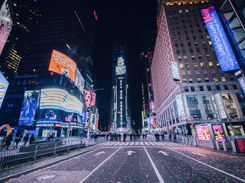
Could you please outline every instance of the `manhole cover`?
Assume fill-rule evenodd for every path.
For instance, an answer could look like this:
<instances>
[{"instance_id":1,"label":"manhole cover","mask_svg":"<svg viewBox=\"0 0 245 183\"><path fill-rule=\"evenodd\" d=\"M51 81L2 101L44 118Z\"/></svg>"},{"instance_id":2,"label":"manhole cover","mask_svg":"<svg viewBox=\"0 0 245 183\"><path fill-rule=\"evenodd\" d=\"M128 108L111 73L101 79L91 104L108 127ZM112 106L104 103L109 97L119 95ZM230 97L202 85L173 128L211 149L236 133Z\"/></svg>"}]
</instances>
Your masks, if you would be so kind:
<instances>
[{"instance_id":1,"label":"manhole cover","mask_svg":"<svg viewBox=\"0 0 245 183\"><path fill-rule=\"evenodd\" d=\"M56 175L41 175L43 176L39 176L35 179L38 181L44 181L52 179L56 177Z\"/></svg>"}]
</instances>

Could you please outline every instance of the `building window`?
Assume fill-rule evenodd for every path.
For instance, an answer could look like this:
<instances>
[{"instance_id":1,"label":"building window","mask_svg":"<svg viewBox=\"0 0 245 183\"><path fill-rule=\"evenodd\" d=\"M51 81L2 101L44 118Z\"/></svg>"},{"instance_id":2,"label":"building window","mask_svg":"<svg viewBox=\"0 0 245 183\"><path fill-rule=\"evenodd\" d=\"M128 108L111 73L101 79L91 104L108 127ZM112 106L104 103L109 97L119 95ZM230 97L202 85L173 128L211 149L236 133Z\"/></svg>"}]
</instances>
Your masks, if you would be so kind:
<instances>
[{"instance_id":1,"label":"building window","mask_svg":"<svg viewBox=\"0 0 245 183\"><path fill-rule=\"evenodd\" d=\"M199 36L201 37L199 38L204 39L204 36L202 35Z\"/></svg>"},{"instance_id":2,"label":"building window","mask_svg":"<svg viewBox=\"0 0 245 183\"><path fill-rule=\"evenodd\" d=\"M233 88L235 89L239 89L238 88L236 84L233 84Z\"/></svg>"},{"instance_id":3,"label":"building window","mask_svg":"<svg viewBox=\"0 0 245 183\"><path fill-rule=\"evenodd\" d=\"M219 66L220 65L218 60L217 62L216 60L216 65ZM221 72L222 72L222 71L221 70Z\"/></svg>"},{"instance_id":4,"label":"building window","mask_svg":"<svg viewBox=\"0 0 245 183\"><path fill-rule=\"evenodd\" d=\"M178 47L178 44L175 44L175 47Z\"/></svg>"},{"instance_id":5,"label":"building window","mask_svg":"<svg viewBox=\"0 0 245 183\"><path fill-rule=\"evenodd\" d=\"M184 47L184 44L182 43L179 44L181 45L179 46Z\"/></svg>"},{"instance_id":6,"label":"building window","mask_svg":"<svg viewBox=\"0 0 245 183\"><path fill-rule=\"evenodd\" d=\"M169 17L171 20L173 18L171 14Z\"/></svg>"},{"instance_id":7,"label":"building window","mask_svg":"<svg viewBox=\"0 0 245 183\"><path fill-rule=\"evenodd\" d=\"M206 55L207 58L210 59L210 55Z\"/></svg>"},{"instance_id":8,"label":"building window","mask_svg":"<svg viewBox=\"0 0 245 183\"><path fill-rule=\"evenodd\" d=\"M187 56L183 56L184 60L187 60Z\"/></svg>"},{"instance_id":9,"label":"building window","mask_svg":"<svg viewBox=\"0 0 245 183\"><path fill-rule=\"evenodd\" d=\"M198 48L195 49L197 50L195 51L200 52L200 49Z\"/></svg>"},{"instance_id":10,"label":"building window","mask_svg":"<svg viewBox=\"0 0 245 183\"><path fill-rule=\"evenodd\" d=\"M185 34L188 34L188 31L185 31Z\"/></svg>"},{"instance_id":11,"label":"building window","mask_svg":"<svg viewBox=\"0 0 245 183\"><path fill-rule=\"evenodd\" d=\"M195 42L195 45L198 45L198 42Z\"/></svg>"},{"instance_id":12,"label":"building window","mask_svg":"<svg viewBox=\"0 0 245 183\"><path fill-rule=\"evenodd\" d=\"M180 55L178 58L179 61L183 59L182 58Z\"/></svg>"},{"instance_id":13,"label":"building window","mask_svg":"<svg viewBox=\"0 0 245 183\"><path fill-rule=\"evenodd\" d=\"M182 49L182 53L186 53L185 49Z\"/></svg>"},{"instance_id":14,"label":"building window","mask_svg":"<svg viewBox=\"0 0 245 183\"><path fill-rule=\"evenodd\" d=\"M200 25L198 24L195 25L198 27L200 27Z\"/></svg>"},{"instance_id":15,"label":"building window","mask_svg":"<svg viewBox=\"0 0 245 183\"><path fill-rule=\"evenodd\" d=\"M187 38L185 39L190 40L190 37L188 36L185 37Z\"/></svg>"},{"instance_id":16,"label":"building window","mask_svg":"<svg viewBox=\"0 0 245 183\"><path fill-rule=\"evenodd\" d=\"M205 46L204 50L207 52L208 50Z\"/></svg>"},{"instance_id":17,"label":"building window","mask_svg":"<svg viewBox=\"0 0 245 183\"><path fill-rule=\"evenodd\" d=\"M230 80L233 81L234 81L234 76L230 76Z\"/></svg>"},{"instance_id":18,"label":"building window","mask_svg":"<svg viewBox=\"0 0 245 183\"><path fill-rule=\"evenodd\" d=\"M185 63L185 67L189 68L189 63Z\"/></svg>"},{"instance_id":19,"label":"building window","mask_svg":"<svg viewBox=\"0 0 245 183\"><path fill-rule=\"evenodd\" d=\"M200 120L201 118L201 114L199 108L198 100L196 95L188 95L186 96L188 109L191 116L193 116L194 120Z\"/></svg>"},{"instance_id":20,"label":"building window","mask_svg":"<svg viewBox=\"0 0 245 183\"><path fill-rule=\"evenodd\" d=\"M180 29L179 26L176 26L176 29L179 30Z\"/></svg>"},{"instance_id":21,"label":"building window","mask_svg":"<svg viewBox=\"0 0 245 183\"><path fill-rule=\"evenodd\" d=\"M188 46L191 46L191 42L188 42Z\"/></svg>"},{"instance_id":22,"label":"building window","mask_svg":"<svg viewBox=\"0 0 245 183\"><path fill-rule=\"evenodd\" d=\"M177 40L177 38L174 38L175 43Z\"/></svg>"},{"instance_id":23,"label":"building window","mask_svg":"<svg viewBox=\"0 0 245 183\"><path fill-rule=\"evenodd\" d=\"M187 70L187 75L191 75L191 71L189 70Z\"/></svg>"},{"instance_id":24,"label":"building window","mask_svg":"<svg viewBox=\"0 0 245 183\"><path fill-rule=\"evenodd\" d=\"M188 9L185 9L185 12L188 12Z\"/></svg>"},{"instance_id":25,"label":"building window","mask_svg":"<svg viewBox=\"0 0 245 183\"><path fill-rule=\"evenodd\" d=\"M191 30L191 33L194 34L196 32L193 30Z\"/></svg>"},{"instance_id":26,"label":"building window","mask_svg":"<svg viewBox=\"0 0 245 183\"><path fill-rule=\"evenodd\" d=\"M221 81L224 81L222 82L226 81L225 77L221 77Z\"/></svg>"},{"instance_id":27,"label":"building window","mask_svg":"<svg viewBox=\"0 0 245 183\"><path fill-rule=\"evenodd\" d=\"M173 35L176 35L176 32L173 32Z\"/></svg>"},{"instance_id":28,"label":"building window","mask_svg":"<svg viewBox=\"0 0 245 183\"><path fill-rule=\"evenodd\" d=\"M183 68L183 64L180 64L180 68Z\"/></svg>"},{"instance_id":29,"label":"building window","mask_svg":"<svg viewBox=\"0 0 245 183\"><path fill-rule=\"evenodd\" d=\"M202 55L198 55L198 58L201 59L202 59Z\"/></svg>"},{"instance_id":30,"label":"building window","mask_svg":"<svg viewBox=\"0 0 245 183\"><path fill-rule=\"evenodd\" d=\"M197 63L193 63L194 68L195 67L198 67Z\"/></svg>"},{"instance_id":31,"label":"building window","mask_svg":"<svg viewBox=\"0 0 245 183\"><path fill-rule=\"evenodd\" d=\"M209 41L209 45L212 45L212 43L213 42Z\"/></svg>"},{"instance_id":32,"label":"building window","mask_svg":"<svg viewBox=\"0 0 245 183\"><path fill-rule=\"evenodd\" d=\"M204 45L207 43L203 42L201 43Z\"/></svg>"},{"instance_id":33,"label":"building window","mask_svg":"<svg viewBox=\"0 0 245 183\"><path fill-rule=\"evenodd\" d=\"M193 36L194 41L196 38L196 36Z\"/></svg>"},{"instance_id":34,"label":"building window","mask_svg":"<svg viewBox=\"0 0 245 183\"><path fill-rule=\"evenodd\" d=\"M183 28L187 28L185 24L184 23Z\"/></svg>"},{"instance_id":35,"label":"building window","mask_svg":"<svg viewBox=\"0 0 245 183\"><path fill-rule=\"evenodd\" d=\"M217 114L218 114L217 108L214 97L213 95L202 95L202 99L206 114L208 120L209 119L216 119L218 118Z\"/></svg>"},{"instance_id":36,"label":"building window","mask_svg":"<svg viewBox=\"0 0 245 183\"><path fill-rule=\"evenodd\" d=\"M193 49L190 49L190 53L193 53Z\"/></svg>"},{"instance_id":37,"label":"building window","mask_svg":"<svg viewBox=\"0 0 245 183\"><path fill-rule=\"evenodd\" d=\"M179 54L180 54L180 50L176 50L176 53Z\"/></svg>"},{"instance_id":38,"label":"building window","mask_svg":"<svg viewBox=\"0 0 245 183\"><path fill-rule=\"evenodd\" d=\"M191 19L186 20L190 23L191 23Z\"/></svg>"},{"instance_id":39,"label":"building window","mask_svg":"<svg viewBox=\"0 0 245 183\"><path fill-rule=\"evenodd\" d=\"M219 85L216 85L216 89L218 90L221 90Z\"/></svg>"},{"instance_id":40,"label":"building window","mask_svg":"<svg viewBox=\"0 0 245 183\"><path fill-rule=\"evenodd\" d=\"M189 27L192 28L193 27L192 24L189 24Z\"/></svg>"},{"instance_id":41,"label":"building window","mask_svg":"<svg viewBox=\"0 0 245 183\"><path fill-rule=\"evenodd\" d=\"M179 37L179 40L182 41L184 39L181 37Z\"/></svg>"},{"instance_id":42,"label":"building window","mask_svg":"<svg viewBox=\"0 0 245 183\"><path fill-rule=\"evenodd\" d=\"M204 87L203 86L199 86L200 91L204 91Z\"/></svg>"},{"instance_id":43,"label":"building window","mask_svg":"<svg viewBox=\"0 0 245 183\"><path fill-rule=\"evenodd\" d=\"M197 78L197 82L200 83L201 82L201 78Z\"/></svg>"},{"instance_id":44,"label":"building window","mask_svg":"<svg viewBox=\"0 0 245 183\"><path fill-rule=\"evenodd\" d=\"M183 79L183 83L187 83L187 80L185 79Z\"/></svg>"},{"instance_id":45,"label":"building window","mask_svg":"<svg viewBox=\"0 0 245 183\"><path fill-rule=\"evenodd\" d=\"M181 71L181 75L185 75L185 71Z\"/></svg>"},{"instance_id":46,"label":"building window","mask_svg":"<svg viewBox=\"0 0 245 183\"><path fill-rule=\"evenodd\" d=\"M189 83L193 83L193 79L191 78L187 79L189 80Z\"/></svg>"},{"instance_id":47,"label":"building window","mask_svg":"<svg viewBox=\"0 0 245 183\"><path fill-rule=\"evenodd\" d=\"M184 11L180 10L179 9L179 13L182 13Z\"/></svg>"},{"instance_id":48,"label":"building window","mask_svg":"<svg viewBox=\"0 0 245 183\"><path fill-rule=\"evenodd\" d=\"M226 85L224 85L225 90L229 90L228 86Z\"/></svg>"},{"instance_id":49,"label":"building window","mask_svg":"<svg viewBox=\"0 0 245 183\"><path fill-rule=\"evenodd\" d=\"M211 86L207 86L208 91L212 91Z\"/></svg>"},{"instance_id":50,"label":"building window","mask_svg":"<svg viewBox=\"0 0 245 183\"><path fill-rule=\"evenodd\" d=\"M218 78L217 77L213 77L213 80L214 82L218 82Z\"/></svg>"},{"instance_id":51,"label":"building window","mask_svg":"<svg viewBox=\"0 0 245 183\"><path fill-rule=\"evenodd\" d=\"M201 74L199 72L199 70L195 70L196 75L197 74Z\"/></svg>"},{"instance_id":52,"label":"building window","mask_svg":"<svg viewBox=\"0 0 245 183\"><path fill-rule=\"evenodd\" d=\"M205 82L209 82L209 78L204 78L205 80Z\"/></svg>"},{"instance_id":53,"label":"building window","mask_svg":"<svg viewBox=\"0 0 245 183\"><path fill-rule=\"evenodd\" d=\"M196 57L192 55L191 57L193 61L195 58Z\"/></svg>"},{"instance_id":54,"label":"building window","mask_svg":"<svg viewBox=\"0 0 245 183\"><path fill-rule=\"evenodd\" d=\"M200 62L200 66L203 67L204 65L205 67L204 62ZM207 70L204 70L202 71L207 73L202 73L204 74L208 73L206 71Z\"/></svg>"},{"instance_id":55,"label":"building window","mask_svg":"<svg viewBox=\"0 0 245 183\"><path fill-rule=\"evenodd\" d=\"M189 91L188 87L184 87L185 92L189 92Z\"/></svg>"},{"instance_id":56,"label":"building window","mask_svg":"<svg viewBox=\"0 0 245 183\"><path fill-rule=\"evenodd\" d=\"M229 94L221 94L222 96L224 105L226 109L228 115L230 115L231 119L236 119L238 118L237 113L236 107L235 107L233 99L231 95Z\"/></svg>"},{"instance_id":57,"label":"building window","mask_svg":"<svg viewBox=\"0 0 245 183\"><path fill-rule=\"evenodd\" d=\"M213 73L215 73L215 69L211 69L211 73L215 74Z\"/></svg>"},{"instance_id":58,"label":"building window","mask_svg":"<svg viewBox=\"0 0 245 183\"><path fill-rule=\"evenodd\" d=\"M192 86L190 87L191 91L195 91L195 88Z\"/></svg>"},{"instance_id":59,"label":"building window","mask_svg":"<svg viewBox=\"0 0 245 183\"><path fill-rule=\"evenodd\" d=\"M178 35L181 35L181 33L182 32L178 31Z\"/></svg>"}]
</instances>

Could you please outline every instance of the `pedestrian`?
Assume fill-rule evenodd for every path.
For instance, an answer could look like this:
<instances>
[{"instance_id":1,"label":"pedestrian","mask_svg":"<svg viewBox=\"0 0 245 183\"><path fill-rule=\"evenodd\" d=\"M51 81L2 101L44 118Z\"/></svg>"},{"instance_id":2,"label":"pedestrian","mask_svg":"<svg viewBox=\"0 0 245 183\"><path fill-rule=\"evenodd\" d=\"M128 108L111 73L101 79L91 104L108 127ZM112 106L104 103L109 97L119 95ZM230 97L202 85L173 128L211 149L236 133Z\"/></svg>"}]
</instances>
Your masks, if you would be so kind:
<instances>
[{"instance_id":1,"label":"pedestrian","mask_svg":"<svg viewBox=\"0 0 245 183\"><path fill-rule=\"evenodd\" d=\"M132 134L130 132L130 141L132 141Z\"/></svg>"},{"instance_id":2,"label":"pedestrian","mask_svg":"<svg viewBox=\"0 0 245 183\"><path fill-rule=\"evenodd\" d=\"M14 148L18 148L18 144L21 140L21 135L20 135L16 137L14 141L15 143L15 144Z\"/></svg>"},{"instance_id":3,"label":"pedestrian","mask_svg":"<svg viewBox=\"0 0 245 183\"><path fill-rule=\"evenodd\" d=\"M164 141L165 136L166 135L162 134L161 133L162 141Z\"/></svg>"},{"instance_id":4,"label":"pedestrian","mask_svg":"<svg viewBox=\"0 0 245 183\"><path fill-rule=\"evenodd\" d=\"M121 141L121 134L119 132L118 137L119 137L119 141Z\"/></svg>"},{"instance_id":5,"label":"pedestrian","mask_svg":"<svg viewBox=\"0 0 245 183\"><path fill-rule=\"evenodd\" d=\"M4 149L6 146L7 150L11 144L11 141L13 141L12 135L13 137L13 132L12 132L6 137L5 142Z\"/></svg>"},{"instance_id":6,"label":"pedestrian","mask_svg":"<svg viewBox=\"0 0 245 183\"><path fill-rule=\"evenodd\" d=\"M147 134L145 134L145 141L147 138Z\"/></svg>"},{"instance_id":7,"label":"pedestrian","mask_svg":"<svg viewBox=\"0 0 245 183\"><path fill-rule=\"evenodd\" d=\"M156 135L154 135L157 143L157 133L154 134Z\"/></svg>"},{"instance_id":8,"label":"pedestrian","mask_svg":"<svg viewBox=\"0 0 245 183\"><path fill-rule=\"evenodd\" d=\"M32 136L30 138L29 144L31 144L34 140L35 142L34 134L32 134Z\"/></svg>"},{"instance_id":9,"label":"pedestrian","mask_svg":"<svg viewBox=\"0 0 245 183\"><path fill-rule=\"evenodd\" d=\"M160 141L160 136L158 132L157 135L157 141Z\"/></svg>"},{"instance_id":10,"label":"pedestrian","mask_svg":"<svg viewBox=\"0 0 245 183\"><path fill-rule=\"evenodd\" d=\"M172 137L170 133L169 136L170 143L172 139L171 140Z\"/></svg>"},{"instance_id":11,"label":"pedestrian","mask_svg":"<svg viewBox=\"0 0 245 183\"><path fill-rule=\"evenodd\" d=\"M24 137L24 145L26 145L29 139L29 134L27 132L26 135Z\"/></svg>"},{"instance_id":12,"label":"pedestrian","mask_svg":"<svg viewBox=\"0 0 245 183\"><path fill-rule=\"evenodd\" d=\"M174 134L174 141L176 141L176 134Z\"/></svg>"},{"instance_id":13,"label":"pedestrian","mask_svg":"<svg viewBox=\"0 0 245 183\"><path fill-rule=\"evenodd\" d=\"M123 142L127 142L126 141L127 134L125 132L123 135Z\"/></svg>"},{"instance_id":14,"label":"pedestrian","mask_svg":"<svg viewBox=\"0 0 245 183\"><path fill-rule=\"evenodd\" d=\"M107 133L106 138L107 142L108 141L109 135L109 133Z\"/></svg>"}]
</instances>

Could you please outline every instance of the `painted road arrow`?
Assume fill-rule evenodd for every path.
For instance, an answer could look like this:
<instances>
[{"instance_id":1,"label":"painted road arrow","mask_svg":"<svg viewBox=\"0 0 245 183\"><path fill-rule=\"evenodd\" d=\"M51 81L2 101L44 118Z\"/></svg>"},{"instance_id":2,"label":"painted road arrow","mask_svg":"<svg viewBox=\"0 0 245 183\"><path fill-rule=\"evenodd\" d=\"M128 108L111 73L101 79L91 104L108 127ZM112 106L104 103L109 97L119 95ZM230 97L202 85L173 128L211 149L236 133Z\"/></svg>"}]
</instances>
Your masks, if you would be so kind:
<instances>
[{"instance_id":1,"label":"painted road arrow","mask_svg":"<svg viewBox=\"0 0 245 183\"><path fill-rule=\"evenodd\" d=\"M97 156L101 154L105 154L105 152L103 151L101 152L99 152L94 155L95 156Z\"/></svg>"},{"instance_id":2,"label":"painted road arrow","mask_svg":"<svg viewBox=\"0 0 245 183\"><path fill-rule=\"evenodd\" d=\"M130 151L125 152L128 154L126 155L131 155L132 153L136 153L135 152L130 150Z\"/></svg>"},{"instance_id":3,"label":"painted road arrow","mask_svg":"<svg viewBox=\"0 0 245 183\"><path fill-rule=\"evenodd\" d=\"M199 153L192 152L192 154L195 154L201 156L206 157L208 157L204 155Z\"/></svg>"},{"instance_id":4,"label":"painted road arrow","mask_svg":"<svg viewBox=\"0 0 245 183\"><path fill-rule=\"evenodd\" d=\"M157 152L160 153L161 153L166 156L169 156L166 152L162 151Z\"/></svg>"}]
</instances>

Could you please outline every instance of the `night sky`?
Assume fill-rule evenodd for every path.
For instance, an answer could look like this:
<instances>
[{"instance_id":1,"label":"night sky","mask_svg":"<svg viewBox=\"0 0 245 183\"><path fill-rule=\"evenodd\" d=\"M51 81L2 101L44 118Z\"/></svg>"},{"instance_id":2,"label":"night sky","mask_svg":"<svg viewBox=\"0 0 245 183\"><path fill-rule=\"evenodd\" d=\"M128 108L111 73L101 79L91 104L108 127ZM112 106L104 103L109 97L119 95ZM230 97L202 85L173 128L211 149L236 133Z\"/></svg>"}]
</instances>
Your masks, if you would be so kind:
<instances>
[{"instance_id":1,"label":"night sky","mask_svg":"<svg viewBox=\"0 0 245 183\"><path fill-rule=\"evenodd\" d=\"M145 83L146 79L144 68L144 64L140 58L140 52L142 51L141 44L142 37L144 29L156 30L156 14L157 0L89 0L88 3L96 10L98 17L96 28L95 46L94 55L94 66L93 75L97 80L98 84L98 88L104 88L104 91L97 91L97 99L99 106L100 122L99 127L107 128L110 121L110 109L112 82L112 67L113 45L114 38L119 39L127 39L128 45L129 58L127 67L129 91L129 97L131 112L131 119L136 121L136 128L140 128L141 124L141 112L142 108L141 89L141 82Z\"/></svg>"}]
</instances>

